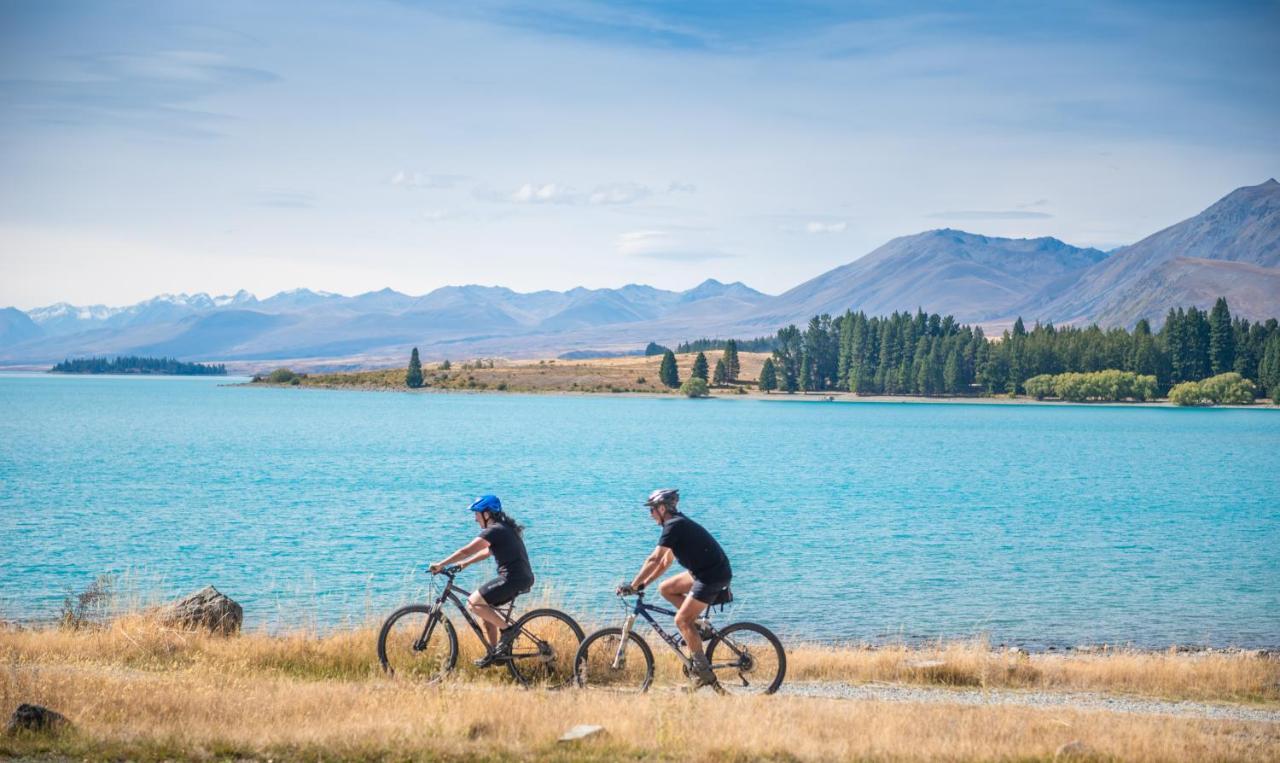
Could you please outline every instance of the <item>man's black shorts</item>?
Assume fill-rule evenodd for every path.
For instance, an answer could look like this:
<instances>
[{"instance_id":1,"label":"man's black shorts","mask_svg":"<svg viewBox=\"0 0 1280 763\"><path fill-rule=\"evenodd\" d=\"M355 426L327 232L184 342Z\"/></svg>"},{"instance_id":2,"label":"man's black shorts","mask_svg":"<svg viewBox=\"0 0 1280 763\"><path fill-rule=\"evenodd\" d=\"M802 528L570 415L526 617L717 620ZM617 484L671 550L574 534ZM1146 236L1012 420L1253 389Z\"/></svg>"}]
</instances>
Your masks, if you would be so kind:
<instances>
[{"instance_id":1,"label":"man's black shorts","mask_svg":"<svg viewBox=\"0 0 1280 763\"><path fill-rule=\"evenodd\" d=\"M481 585L478 590L485 602L491 606L501 606L513 601L518 595L528 592L532 587L534 581L530 579L521 579L509 580L504 576L498 576Z\"/></svg>"},{"instance_id":2,"label":"man's black shorts","mask_svg":"<svg viewBox=\"0 0 1280 763\"><path fill-rule=\"evenodd\" d=\"M727 579L720 581L709 582L700 580L695 578L689 595L696 600L709 605L713 603L718 595L730 586L731 579Z\"/></svg>"}]
</instances>

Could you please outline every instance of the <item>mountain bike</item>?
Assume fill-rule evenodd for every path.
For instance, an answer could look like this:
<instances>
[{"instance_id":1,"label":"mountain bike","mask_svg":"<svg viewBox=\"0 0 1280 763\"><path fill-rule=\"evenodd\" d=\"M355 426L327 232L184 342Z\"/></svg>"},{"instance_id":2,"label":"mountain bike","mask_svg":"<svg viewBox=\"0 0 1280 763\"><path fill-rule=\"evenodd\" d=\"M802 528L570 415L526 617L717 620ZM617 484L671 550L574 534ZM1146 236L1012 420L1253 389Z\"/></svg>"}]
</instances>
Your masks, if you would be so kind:
<instances>
[{"instance_id":1,"label":"mountain bike","mask_svg":"<svg viewBox=\"0 0 1280 763\"><path fill-rule=\"evenodd\" d=\"M459 652L457 631L444 610L450 602L470 627L482 645L488 648L481 626L465 607L465 602L470 593L456 584L455 577L463 567L454 565L439 572L447 581L431 604L413 604L400 608L390 615L383 625L378 636L377 653L382 667L387 674L432 683L440 681L456 668ZM508 655L502 659L513 678L523 686L563 687L573 680L572 659L583 637L583 629L568 615L555 609L538 608L512 620L514 601L502 607L495 607L509 626L520 628Z\"/></svg>"},{"instance_id":2,"label":"mountain bike","mask_svg":"<svg viewBox=\"0 0 1280 763\"><path fill-rule=\"evenodd\" d=\"M604 688L619 692L646 692L654 679L654 655L648 644L634 629L637 618L643 618L680 659L686 678L694 675L691 658L683 651L684 642L679 633L670 634L654 619L653 613L674 617L675 611L645 603L642 590L637 595L633 606L628 606L624 595L619 595L624 611L628 611L622 627L609 627L594 632L583 640L574 658L574 677L579 687ZM762 625L742 621L719 629L710 623L711 606L697 623L705 645L705 653L717 680L713 687L717 692L732 694L772 694L782 685L786 669L786 656L782 644L774 634Z\"/></svg>"}]
</instances>

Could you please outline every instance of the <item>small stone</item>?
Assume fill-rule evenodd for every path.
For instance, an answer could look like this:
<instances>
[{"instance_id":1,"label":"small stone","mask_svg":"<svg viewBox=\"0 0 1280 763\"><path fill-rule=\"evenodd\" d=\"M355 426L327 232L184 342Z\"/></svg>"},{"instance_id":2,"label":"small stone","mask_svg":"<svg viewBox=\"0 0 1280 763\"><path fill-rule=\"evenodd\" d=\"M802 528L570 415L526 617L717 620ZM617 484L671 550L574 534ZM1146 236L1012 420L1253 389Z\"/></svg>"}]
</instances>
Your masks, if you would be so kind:
<instances>
[{"instance_id":1,"label":"small stone","mask_svg":"<svg viewBox=\"0 0 1280 763\"><path fill-rule=\"evenodd\" d=\"M599 736L605 733L604 727L597 725L575 725L569 729L557 740L562 743L567 742L572 742Z\"/></svg>"},{"instance_id":2,"label":"small stone","mask_svg":"<svg viewBox=\"0 0 1280 763\"><path fill-rule=\"evenodd\" d=\"M161 612L161 619L168 624L187 629L203 629L215 634L232 635L240 631L243 619L243 607L211 586L207 587L187 596L165 607Z\"/></svg>"},{"instance_id":3,"label":"small stone","mask_svg":"<svg viewBox=\"0 0 1280 763\"><path fill-rule=\"evenodd\" d=\"M21 731L40 732L55 731L63 728L71 724L66 717L57 712L41 706L23 703L19 705L13 713L6 727L6 733L11 734Z\"/></svg>"},{"instance_id":4,"label":"small stone","mask_svg":"<svg viewBox=\"0 0 1280 763\"><path fill-rule=\"evenodd\" d=\"M1073 740L1058 747L1054 755L1054 761L1081 761L1090 759L1093 755L1092 749L1080 740Z\"/></svg>"}]
</instances>

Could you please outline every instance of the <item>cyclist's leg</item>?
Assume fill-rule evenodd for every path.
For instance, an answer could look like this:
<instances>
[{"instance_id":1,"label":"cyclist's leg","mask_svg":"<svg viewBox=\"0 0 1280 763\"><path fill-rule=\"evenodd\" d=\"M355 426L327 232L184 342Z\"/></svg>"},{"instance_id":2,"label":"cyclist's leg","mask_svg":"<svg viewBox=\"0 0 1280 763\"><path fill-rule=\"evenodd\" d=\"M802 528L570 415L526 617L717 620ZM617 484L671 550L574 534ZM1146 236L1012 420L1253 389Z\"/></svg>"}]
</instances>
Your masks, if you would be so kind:
<instances>
[{"instance_id":1,"label":"cyclist's leg","mask_svg":"<svg viewBox=\"0 0 1280 763\"><path fill-rule=\"evenodd\" d=\"M488 639L488 646L495 647L498 643L500 630L506 626L507 622L495 608L506 604L515 599L524 588L519 581L508 581L505 577L499 576L483 584L468 597L468 609L481 620Z\"/></svg>"},{"instance_id":2,"label":"cyclist's leg","mask_svg":"<svg viewBox=\"0 0 1280 763\"><path fill-rule=\"evenodd\" d=\"M668 602L678 609L683 605L686 596L693 587L694 581L692 574L686 571L665 579L659 586L659 592Z\"/></svg>"},{"instance_id":3,"label":"cyclist's leg","mask_svg":"<svg viewBox=\"0 0 1280 763\"><path fill-rule=\"evenodd\" d=\"M499 613L484 601L482 594L477 590L468 597L467 604L471 613L479 619L487 638L487 645L491 647L497 644L499 628L505 623Z\"/></svg>"},{"instance_id":4,"label":"cyclist's leg","mask_svg":"<svg viewBox=\"0 0 1280 763\"><path fill-rule=\"evenodd\" d=\"M684 637L695 662L705 663L701 636L695 622L729 585L730 579L719 581L694 580L688 597L682 604L676 614L676 625Z\"/></svg>"},{"instance_id":5,"label":"cyclist's leg","mask_svg":"<svg viewBox=\"0 0 1280 763\"><path fill-rule=\"evenodd\" d=\"M696 620L710 605L691 596L687 596L680 605L675 616L675 625L684 638L691 655L699 655L703 653L703 643L696 624Z\"/></svg>"}]
</instances>

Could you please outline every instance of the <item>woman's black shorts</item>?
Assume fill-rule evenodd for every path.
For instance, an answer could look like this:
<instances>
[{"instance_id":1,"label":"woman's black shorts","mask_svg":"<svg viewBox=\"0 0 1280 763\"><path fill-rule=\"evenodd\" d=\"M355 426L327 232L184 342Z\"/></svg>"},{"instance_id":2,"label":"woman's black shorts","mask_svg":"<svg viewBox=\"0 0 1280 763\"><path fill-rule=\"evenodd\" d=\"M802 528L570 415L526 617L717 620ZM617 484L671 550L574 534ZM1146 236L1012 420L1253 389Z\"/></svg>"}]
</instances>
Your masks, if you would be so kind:
<instances>
[{"instance_id":1,"label":"woman's black shorts","mask_svg":"<svg viewBox=\"0 0 1280 763\"><path fill-rule=\"evenodd\" d=\"M481 585L478 590L485 602L491 606L499 606L504 605L512 601L519 595L527 592L531 589L534 582L532 578L525 578L508 580L508 578L500 575Z\"/></svg>"}]
</instances>

